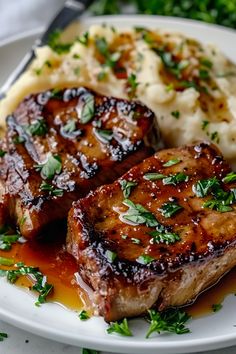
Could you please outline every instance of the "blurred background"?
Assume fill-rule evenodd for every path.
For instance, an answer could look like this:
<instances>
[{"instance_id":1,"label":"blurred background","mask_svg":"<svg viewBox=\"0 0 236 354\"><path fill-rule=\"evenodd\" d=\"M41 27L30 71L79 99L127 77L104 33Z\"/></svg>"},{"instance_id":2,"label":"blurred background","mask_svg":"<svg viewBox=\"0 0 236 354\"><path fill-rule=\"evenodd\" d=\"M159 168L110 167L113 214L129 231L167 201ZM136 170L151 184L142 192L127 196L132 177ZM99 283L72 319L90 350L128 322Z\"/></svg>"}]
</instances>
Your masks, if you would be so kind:
<instances>
[{"instance_id":1,"label":"blurred background","mask_svg":"<svg viewBox=\"0 0 236 354\"><path fill-rule=\"evenodd\" d=\"M236 0L96 0L90 9L89 14L100 15L110 14L108 15L123 13L132 13L173 16L188 18L218 24L236 29ZM0 21L1 27L0 36L0 40L21 32L44 26L46 25L63 4L64 0L0 0Z\"/></svg>"}]
</instances>

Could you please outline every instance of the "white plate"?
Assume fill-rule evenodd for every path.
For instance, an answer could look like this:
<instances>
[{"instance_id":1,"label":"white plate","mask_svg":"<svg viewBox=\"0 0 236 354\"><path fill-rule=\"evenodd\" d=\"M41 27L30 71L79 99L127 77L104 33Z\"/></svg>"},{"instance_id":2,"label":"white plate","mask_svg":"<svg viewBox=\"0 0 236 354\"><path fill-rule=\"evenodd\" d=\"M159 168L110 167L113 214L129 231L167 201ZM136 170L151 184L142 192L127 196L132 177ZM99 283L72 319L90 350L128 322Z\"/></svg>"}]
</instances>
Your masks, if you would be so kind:
<instances>
[{"instance_id":1,"label":"white plate","mask_svg":"<svg viewBox=\"0 0 236 354\"><path fill-rule=\"evenodd\" d=\"M147 340L144 337L148 325L142 320L131 320L130 323L134 336L129 338L106 334L106 325L101 318L94 318L82 323L74 312L67 310L56 304L48 303L39 308L34 306L35 300L31 294L9 284L3 279L0 279L0 318L14 325L39 335L69 344L114 352L133 353L137 354L150 353L187 353L220 348L236 344L236 302L235 296L229 296L224 303L223 309L216 314L203 317L189 323L192 333L180 336L174 335L158 335ZM113 16L111 17L100 17L86 19L86 25L97 23L106 23L121 27L136 26L162 27L181 31L204 42L216 43L232 60L236 61L236 32L218 26L208 25L188 20L169 18L163 18L155 16ZM0 44L0 56L1 60L0 71L0 86L39 34L41 29L13 38L7 42Z\"/></svg>"}]
</instances>

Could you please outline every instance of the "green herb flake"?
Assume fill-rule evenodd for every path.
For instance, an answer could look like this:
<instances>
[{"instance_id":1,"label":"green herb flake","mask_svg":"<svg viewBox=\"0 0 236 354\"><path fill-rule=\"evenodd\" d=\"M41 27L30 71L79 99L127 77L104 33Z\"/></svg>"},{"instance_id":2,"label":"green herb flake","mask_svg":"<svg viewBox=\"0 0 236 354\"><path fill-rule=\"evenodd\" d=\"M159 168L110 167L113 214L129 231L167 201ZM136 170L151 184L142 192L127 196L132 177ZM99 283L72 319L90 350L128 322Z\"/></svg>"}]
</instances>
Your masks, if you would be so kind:
<instances>
[{"instance_id":1,"label":"green herb flake","mask_svg":"<svg viewBox=\"0 0 236 354\"><path fill-rule=\"evenodd\" d=\"M50 193L48 194L56 197L61 197L63 196L63 192L64 192L62 189L56 188L53 186L44 181L43 181L40 186L40 190L42 191L46 191Z\"/></svg>"},{"instance_id":2,"label":"green herb flake","mask_svg":"<svg viewBox=\"0 0 236 354\"><path fill-rule=\"evenodd\" d=\"M207 179L203 180L199 180L193 187L193 190L197 197L204 197L208 195L213 189L218 188L220 187L219 182L216 177L214 177Z\"/></svg>"},{"instance_id":3,"label":"green herb flake","mask_svg":"<svg viewBox=\"0 0 236 354\"><path fill-rule=\"evenodd\" d=\"M113 263L117 257L117 253L114 252L109 250L106 250L105 255L105 256L110 263Z\"/></svg>"},{"instance_id":4,"label":"green herb flake","mask_svg":"<svg viewBox=\"0 0 236 354\"><path fill-rule=\"evenodd\" d=\"M131 238L131 242L134 244L138 244L137 245L141 243L141 240L136 238Z\"/></svg>"},{"instance_id":5,"label":"green herb flake","mask_svg":"<svg viewBox=\"0 0 236 354\"><path fill-rule=\"evenodd\" d=\"M189 180L189 176L181 172L180 173L176 173L178 174L168 176L162 179L162 181L164 185L172 185L176 186L178 184L182 182L187 182Z\"/></svg>"},{"instance_id":6,"label":"green herb flake","mask_svg":"<svg viewBox=\"0 0 236 354\"><path fill-rule=\"evenodd\" d=\"M132 333L129 328L127 319L125 317L122 321L118 321L110 323L109 328L108 326L107 333L110 334L115 333L119 334L123 336L132 336Z\"/></svg>"},{"instance_id":7,"label":"green herb flake","mask_svg":"<svg viewBox=\"0 0 236 354\"><path fill-rule=\"evenodd\" d=\"M125 240L129 237L126 235L121 235L121 238Z\"/></svg>"},{"instance_id":8,"label":"green herb flake","mask_svg":"<svg viewBox=\"0 0 236 354\"><path fill-rule=\"evenodd\" d=\"M210 77L209 71L204 69L199 69L199 78L202 80L208 80Z\"/></svg>"},{"instance_id":9,"label":"green herb flake","mask_svg":"<svg viewBox=\"0 0 236 354\"><path fill-rule=\"evenodd\" d=\"M56 174L60 174L62 169L62 164L60 156L50 154L48 157L47 161L43 164L36 165L35 167L36 171L40 171L41 173L42 178L47 179L52 179L55 175Z\"/></svg>"},{"instance_id":10,"label":"green herb flake","mask_svg":"<svg viewBox=\"0 0 236 354\"><path fill-rule=\"evenodd\" d=\"M101 140L106 143L112 140L113 138L113 131L108 129L99 129L95 128L95 133L100 139Z\"/></svg>"},{"instance_id":11,"label":"green herb flake","mask_svg":"<svg viewBox=\"0 0 236 354\"><path fill-rule=\"evenodd\" d=\"M216 141L214 142L219 143L220 142L219 133L216 131L212 133L210 137L212 141Z\"/></svg>"},{"instance_id":12,"label":"green herb flake","mask_svg":"<svg viewBox=\"0 0 236 354\"><path fill-rule=\"evenodd\" d=\"M166 230L160 231L157 230L149 232L149 235L153 237L152 238L151 243L155 244L156 242L157 244L162 243L167 244L167 245L176 243L176 242L181 240L180 236L178 234L170 232Z\"/></svg>"},{"instance_id":13,"label":"green herb flake","mask_svg":"<svg viewBox=\"0 0 236 354\"><path fill-rule=\"evenodd\" d=\"M87 311L83 310L78 314L80 315L78 315L80 320L83 321L88 320L90 317Z\"/></svg>"},{"instance_id":14,"label":"green herb flake","mask_svg":"<svg viewBox=\"0 0 236 354\"><path fill-rule=\"evenodd\" d=\"M170 309L162 312L158 312L152 309L148 310L150 325L150 326L146 335L146 338L149 338L152 333L156 332L160 334L160 333L165 332L174 333L180 335L185 334L190 332L189 328L185 327L186 322L191 318L188 314L180 309Z\"/></svg>"},{"instance_id":15,"label":"green herb flake","mask_svg":"<svg viewBox=\"0 0 236 354\"><path fill-rule=\"evenodd\" d=\"M25 142L25 138L22 136L17 135L17 137L16 135L13 139L13 143L17 145L20 144L24 143Z\"/></svg>"},{"instance_id":16,"label":"green herb flake","mask_svg":"<svg viewBox=\"0 0 236 354\"><path fill-rule=\"evenodd\" d=\"M106 71L102 71L98 73L97 78L98 81L102 81L106 79L108 74L107 73Z\"/></svg>"},{"instance_id":17,"label":"green herb flake","mask_svg":"<svg viewBox=\"0 0 236 354\"><path fill-rule=\"evenodd\" d=\"M14 243L15 243L19 240L20 236L19 234L11 234L8 227L4 227L1 231L0 229L0 250L2 250L9 251Z\"/></svg>"},{"instance_id":18,"label":"green herb flake","mask_svg":"<svg viewBox=\"0 0 236 354\"><path fill-rule=\"evenodd\" d=\"M81 114L80 121L82 124L86 124L87 123L94 117L95 109L95 102L94 95L88 93L84 95L84 100L82 109Z\"/></svg>"},{"instance_id":19,"label":"green herb flake","mask_svg":"<svg viewBox=\"0 0 236 354\"><path fill-rule=\"evenodd\" d=\"M121 57L121 53L119 52L115 52L111 53L109 49L108 43L104 37L100 37L95 40L95 45L98 51L105 59L105 61L104 66L111 67L109 68L114 68L115 65L120 58Z\"/></svg>"},{"instance_id":20,"label":"green herb flake","mask_svg":"<svg viewBox=\"0 0 236 354\"><path fill-rule=\"evenodd\" d=\"M164 203L159 210L165 218L169 218L176 214L178 212L183 209L183 207L174 202L166 202L168 203Z\"/></svg>"},{"instance_id":21,"label":"green herb flake","mask_svg":"<svg viewBox=\"0 0 236 354\"><path fill-rule=\"evenodd\" d=\"M220 304L213 304L212 307L213 312L217 312L221 310L223 306L221 305L223 304L218 303Z\"/></svg>"},{"instance_id":22,"label":"green herb flake","mask_svg":"<svg viewBox=\"0 0 236 354\"><path fill-rule=\"evenodd\" d=\"M156 173L148 173L144 174L144 179L152 181L158 180L162 179L166 177L167 176L162 174Z\"/></svg>"},{"instance_id":23,"label":"green herb flake","mask_svg":"<svg viewBox=\"0 0 236 354\"><path fill-rule=\"evenodd\" d=\"M121 189L123 192L124 197L127 198L130 196L132 189L136 186L137 186L138 183L134 181L128 181L123 179L119 181L121 188Z\"/></svg>"},{"instance_id":24,"label":"green herb flake","mask_svg":"<svg viewBox=\"0 0 236 354\"><path fill-rule=\"evenodd\" d=\"M203 120L202 123L202 130L204 131L210 123L209 121L205 120Z\"/></svg>"},{"instance_id":25,"label":"green herb flake","mask_svg":"<svg viewBox=\"0 0 236 354\"><path fill-rule=\"evenodd\" d=\"M8 334L3 332L0 332L0 341L2 341L7 338L8 338Z\"/></svg>"},{"instance_id":26,"label":"green herb flake","mask_svg":"<svg viewBox=\"0 0 236 354\"><path fill-rule=\"evenodd\" d=\"M173 158L175 159L172 159L163 164L163 167L169 167L177 164L181 162L182 161L177 158Z\"/></svg>"},{"instance_id":27,"label":"green herb flake","mask_svg":"<svg viewBox=\"0 0 236 354\"><path fill-rule=\"evenodd\" d=\"M0 257L0 265L5 266L10 266L14 265L15 261L14 260L10 258Z\"/></svg>"},{"instance_id":28,"label":"green herb flake","mask_svg":"<svg viewBox=\"0 0 236 354\"><path fill-rule=\"evenodd\" d=\"M56 30L50 34L48 42L48 46L54 51L58 54L65 54L69 52L73 44L74 43L63 43L60 41L62 32L60 30Z\"/></svg>"},{"instance_id":29,"label":"green herb flake","mask_svg":"<svg viewBox=\"0 0 236 354\"><path fill-rule=\"evenodd\" d=\"M4 150L0 148L0 158L5 156L6 152L5 150L4 152Z\"/></svg>"},{"instance_id":30,"label":"green herb flake","mask_svg":"<svg viewBox=\"0 0 236 354\"><path fill-rule=\"evenodd\" d=\"M79 54L75 53L74 53L72 57L74 58L72 59L80 59L81 58Z\"/></svg>"},{"instance_id":31,"label":"green herb flake","mask_svg":"<svg viewBox=\"0 0 236 354\"><path fill-rule=\"evenodd\" d=\"M133 73L132 73L128 76L127 81L129 87L128 88L128 93L130 98L134 98L135 97L137 88L139 84L137 81L136 75Z\"/></svg>"},{"instance_id":32,"label":"green herb flake","mask_svg":"<svg viewBox=\"0 0 236 354\"><path fill-rule=\"evenodd\" d=\"M63 126L62 131L65 133L69 134L73 133L76 129L76 121L74 119L70 119L72 120L67 121L67 123Z\"/></svg>"},{"instance_id":33,"label":"green herb flake","mask_svg":"<svg viewBox=\"0 0 236 354\"><path fill-rule=\"evenodd\" d=\"M210 69L214 66L213 65L212 60L211 62L208 58L202 57L204 58L200 58L200 63L201 65Z\"/></svg>"},{"instance_id":34,"label":"green herb flake","mask_svg":"<svg viewBox=\"0 0 236 354\"><path fill-rule=\"evenodd\" d=\"M136 260L137 262L141 264L146 265L150 263L154 260L154 258L148 255L143 255L139 256Z\"/></svg>"},{"instance_id":35,"label":"green herb flake","mask_svg":"<svg viewBox=\"0 0 236 354\"><path fill-rule=\"evenodd\" d=\"M82 354L98 354L101 353L96 350L84 348L82 348Z\"/></svg>"},{"instance_id":36,"label":"green herb flake","mask_svg":"<svg viewBox=\"0 0 236 354\"><path fill-rule=\"evenodd\" d=\"M222 180L224 183L228 183L235 182L236 180L236 174L235 172L231 172L227 174Z\"/></svg>"},{"instance_id":37,"label":"green herb flake","mask_svg":"<svg viewBox=\"0 0 236 354\"><path fill-rule=\"evenodd\" d=\"M131 200L127 199L123 200L123 204L129 207L128 211L124 214L123 215L123 220L126 220L135 224L144 224L149 227L155 227L159 225L159 224L155 217L152 213L142 206L143 205L133 203Z\"/></svg>"},{"instance_id":38,"label":"green herb flake","mask_svg":"<svg viewBox=\"0 0 236 354\"><path fill-rule=\"evenodd\" d=\"M77 41L83 45L86 46L88 46L89 40L89 33L87 30L84 34L77 38Z\"/></svg>"},{"instance_id":39,"label":"green herb flake","mask_svg":"<svg viewBox=\"0 0 236 354\"><path fill-rule=\"evenodd\" d=\"M172 111L171 114L174 118L179 119L180 117L180 112L178 111Z\"/></svg>"},{"instance_id":40,"label":"green herb flake","mask_svg":"<svg viewBox=\"0 0 236 354\"><path fill-rule=\"evenodd\" d=\"M46 123L44 119L39 119L39 120L33 123L26 127L26 132L31 135L34 136L44 136L47 132L47 127Z\"/></svg>"}]
</instances>

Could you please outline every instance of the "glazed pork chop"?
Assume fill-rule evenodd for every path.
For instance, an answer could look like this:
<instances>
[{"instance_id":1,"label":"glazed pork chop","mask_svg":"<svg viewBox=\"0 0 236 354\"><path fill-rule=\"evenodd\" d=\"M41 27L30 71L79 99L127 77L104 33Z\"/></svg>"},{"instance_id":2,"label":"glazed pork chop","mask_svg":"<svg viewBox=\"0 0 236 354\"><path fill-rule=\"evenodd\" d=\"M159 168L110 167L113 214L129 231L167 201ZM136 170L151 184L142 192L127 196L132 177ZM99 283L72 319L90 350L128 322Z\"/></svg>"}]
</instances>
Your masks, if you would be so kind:
<instances>
[{"instance_id":1,"label":"glazed pork chop","mask_svg":"<svg viewBox=\"0 0 236 354\"><path fill-rule=\"evenodd\" d=\"M1 189L1 224L5 223L7 219L13 221L18 227L22 235L28 238L35 237L56 221L66 217L73 201L84 196L91 190L105 183L110 183L120 176L130 168L151 154L157 146L158 136L153 113L146 107L140 103L100 95L85 88L76 88L63 90L53 90L30 96L23 101L12 115L7 118L7 131L6 136L2 143L1 156Z\"/></svg>"},{"instance_id":2,"label":"glazed pork chop","mask_svg":"<svg viewBox=\"0 0 236 354\"><path fill-rule=\"evenodd\" d=\"M114 321L122 318L144 314L151 306L161 310L173 306L181 306L194 300L199 293L213 284L226 272L236 265L236 183L236 174L232 173L229 167L216 147L205 143L199 145L163 150L134 167L111 185L102 186L84 198L74 203L69 213L68 224L67 249L77 259L79 272L82 278L92 289L94 303L98 313L104 317L106 321Z\"/></svg>"}]
</instances>

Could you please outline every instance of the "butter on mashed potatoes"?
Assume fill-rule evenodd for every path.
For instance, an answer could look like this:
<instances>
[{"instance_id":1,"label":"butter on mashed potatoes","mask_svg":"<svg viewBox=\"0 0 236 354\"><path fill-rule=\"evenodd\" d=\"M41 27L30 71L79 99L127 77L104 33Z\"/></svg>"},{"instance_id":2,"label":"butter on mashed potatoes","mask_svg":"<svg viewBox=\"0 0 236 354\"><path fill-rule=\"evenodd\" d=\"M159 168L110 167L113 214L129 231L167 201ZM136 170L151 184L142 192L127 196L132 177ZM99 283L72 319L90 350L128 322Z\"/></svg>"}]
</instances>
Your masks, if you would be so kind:
<instances>
[{"instance_id":1,"label":"butter on mashed potatoes","mask_svg":"<svg viewBox=\"0 0 236 354\"><path fill-rule=\"evenodd\" d=\"M103 94L124 98L138 99L155 112L166 146L177 146L203 139L212 141L220 147L226 159L232 162L236 163L236 66L227 59L217 48L210 45L206 46L181 34L163 30L150 30L143 28L136 28L124 30L118 30L108 26L91 26L89 31L69 45L64 47L54 42L51 49L48 45L38 49L33 63L9 91L8 95L0 104L0 123L4 125L6 116L12 113L21 100L27 95L49 89L84 86L91 88Z\"/></svg>"}]
</instances>

